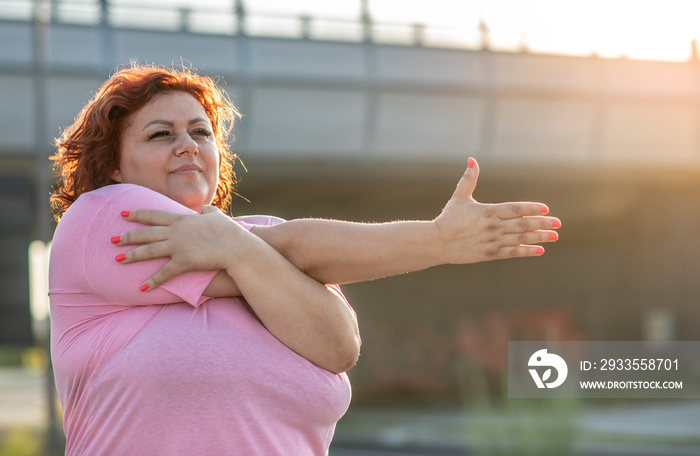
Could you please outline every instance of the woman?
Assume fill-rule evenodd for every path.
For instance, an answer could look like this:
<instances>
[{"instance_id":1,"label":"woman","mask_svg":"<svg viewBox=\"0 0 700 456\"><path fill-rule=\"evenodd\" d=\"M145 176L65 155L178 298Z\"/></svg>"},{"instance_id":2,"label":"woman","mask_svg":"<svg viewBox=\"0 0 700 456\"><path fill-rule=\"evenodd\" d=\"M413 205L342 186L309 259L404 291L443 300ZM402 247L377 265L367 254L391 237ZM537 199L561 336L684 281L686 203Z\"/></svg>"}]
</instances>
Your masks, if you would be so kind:
<instances>
[{"instance_id":1,"label":"woman","mask_svg":"<svg viewBox=\"0 0 700 456\"><path fill-rule=\"evenodd\" d=\"M179 71L136 65L116 73L101 88L59 140L55 160L63 178L53 198L59 219L51 254L52 355L59 395L63 405L68 455L165 454L319 455L327 452L336 422L349 406L350 388L345 373L359 358L359 336L355 315L337 286L327 284L363 281L446 263L466 263L500 258L541 255L544 249L534 244L556 240L557 219L544 216L547 207L539 203L479 204L471 197L479 170L473 158L448 205L435 220L369 225L325 220L282 221L272 217L227 217L218 209L225 209L235 184L226 137L238 113L212 81L186 70Z\"/></svg>"}]
</instances>

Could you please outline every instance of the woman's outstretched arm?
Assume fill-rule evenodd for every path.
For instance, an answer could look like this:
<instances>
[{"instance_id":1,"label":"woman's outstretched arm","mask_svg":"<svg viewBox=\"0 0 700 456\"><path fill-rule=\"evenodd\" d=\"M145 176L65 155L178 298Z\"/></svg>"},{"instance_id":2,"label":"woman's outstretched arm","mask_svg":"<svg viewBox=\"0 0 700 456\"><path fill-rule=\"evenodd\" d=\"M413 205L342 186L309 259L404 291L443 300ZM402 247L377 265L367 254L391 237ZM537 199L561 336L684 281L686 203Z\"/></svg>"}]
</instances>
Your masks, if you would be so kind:
<instances>
[{"instance_id":1,"label":"woman's outstretched arm","mask_svg":"<svg viewBox=\"0 0 700 456\"><path fill-rule=\"evenodd\" d=\"M441 264L463 264L502 259L543 255L544 249L539 244L558 240L558 234L554 230L562 225L557 218L545 216L549 210L545 204L530 202L518 202L495 204L478 203L472 195L476 186L479 170L476 160L470 159L470 165L460 180L453 195L439 216L431 221L407 221L373 224L366 224L327 220L300 219L273 226L256 226L252 231L276 249L307 274L324 283L354 283L414 271Z\"/></svg>"}]
</instances>

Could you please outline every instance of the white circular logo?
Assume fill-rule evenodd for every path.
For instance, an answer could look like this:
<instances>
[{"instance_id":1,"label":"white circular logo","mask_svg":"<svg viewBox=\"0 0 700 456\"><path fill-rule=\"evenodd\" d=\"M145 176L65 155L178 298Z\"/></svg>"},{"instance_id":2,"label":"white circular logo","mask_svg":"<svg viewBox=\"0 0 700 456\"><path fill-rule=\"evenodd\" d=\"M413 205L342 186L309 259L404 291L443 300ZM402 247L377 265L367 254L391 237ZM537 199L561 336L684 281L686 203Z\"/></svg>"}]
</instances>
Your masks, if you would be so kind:
<instances>
[{"instance_id":1,"label":"white circular logo","mask_svg":"<svg viewBox=\"0 0 700 456\"><path fill-rule=\"evenodd\" d=\"M542 349L534 353L530 358L528 364L529 367L550 367L544 371L541 378L537 369L528 369L538 388L555 388L561 385L566 379L568 372L568 368L564 359L557 355L552 353L547 353L547 349ZM547 382L550 378L552 373L552 368L556 369L557 373L556 380Z\"/></svg>"}]
</instances>

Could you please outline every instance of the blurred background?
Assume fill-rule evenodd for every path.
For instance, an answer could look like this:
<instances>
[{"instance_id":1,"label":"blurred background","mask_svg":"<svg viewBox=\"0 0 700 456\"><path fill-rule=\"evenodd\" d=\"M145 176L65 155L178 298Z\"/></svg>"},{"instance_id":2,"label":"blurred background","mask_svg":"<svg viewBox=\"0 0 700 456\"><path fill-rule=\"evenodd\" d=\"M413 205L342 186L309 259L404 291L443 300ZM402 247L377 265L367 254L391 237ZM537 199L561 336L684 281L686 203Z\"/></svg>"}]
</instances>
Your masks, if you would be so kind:
<instances>
[{"instance_id":1,"label":"blurred background","mask_svg":"<svg viewBox=\"0 0 700 456\"><path fill-rule=\"evenodd\" d=\"M471 155L480 161L481 174L475 197L482 202L529 200L545 202L563 222L560 241L547 247L545 257L460 266L444 266L413 274L342 287L359 316L363 344L361 360L349 373L354 389L353 406L339 425L332 455L411 454L700 454L700 407L697 401L573 401L550 403L508 400L505 387L507 340L700 340L700 236L700 61L697 50L699 3L693 1L553 0L314 0L0 0L0 443L0 456L61 454L62 434L47 352L48 320L45 277L46 249L54 228L47 200L54 177L48 160L52 143L115 68L131 61L192 66L220 80L244 116L236 126L234 148L245 166L236 166L242 179L233 214L274 214L285 218L324 217L373 222L434 218L449 198Z\"/></svg>"}]
</instances>

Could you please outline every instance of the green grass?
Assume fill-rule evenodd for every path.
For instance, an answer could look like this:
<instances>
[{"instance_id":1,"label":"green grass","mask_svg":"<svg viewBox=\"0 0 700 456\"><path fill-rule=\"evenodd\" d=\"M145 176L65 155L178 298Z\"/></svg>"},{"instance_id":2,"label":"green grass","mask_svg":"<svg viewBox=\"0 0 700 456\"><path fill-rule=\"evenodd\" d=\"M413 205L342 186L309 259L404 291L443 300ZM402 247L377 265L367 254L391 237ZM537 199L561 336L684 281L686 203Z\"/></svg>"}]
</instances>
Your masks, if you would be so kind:
<instances>
[{"instance_id":1,"label":"green grass","mask_svg":"<svg viewBox=\"0 0 700 456\"><path fill-rule=\"evenodd\" d=\"M511 399L498 408L484 403L475 406L468 415L466 435L470 446L478 456L564 456L572 453L578 437L577 421L579 413L578 402L572 399L537 401Z\"/></svg>"},{"instance_id":2,"label":"green grass","mask_svg":"<svg viewBox=\"0 0 700 456\"><path fill-rule=\"evenodd\" d=\"M0 430L0 456L44 456L42 445L44 438L42 430L36 428L22 427L15 427L8 429Z\"/></svg>"}]
</instances>

